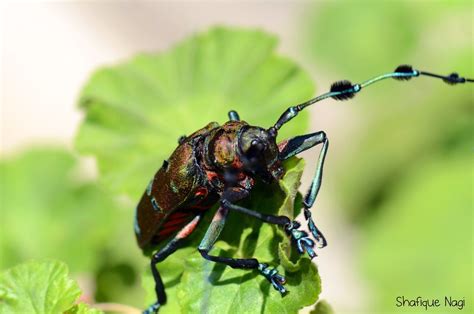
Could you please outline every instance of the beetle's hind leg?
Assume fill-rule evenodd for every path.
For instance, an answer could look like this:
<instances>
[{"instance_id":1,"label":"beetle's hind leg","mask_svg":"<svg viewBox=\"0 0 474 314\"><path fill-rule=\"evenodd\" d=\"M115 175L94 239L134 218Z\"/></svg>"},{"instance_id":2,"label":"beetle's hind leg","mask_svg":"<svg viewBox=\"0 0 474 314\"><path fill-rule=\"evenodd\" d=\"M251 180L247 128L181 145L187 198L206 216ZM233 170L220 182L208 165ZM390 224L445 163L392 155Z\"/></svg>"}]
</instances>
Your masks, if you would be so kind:
<instances>
[{"instance_id":1,"label":"beetle's hind leg","mask_svg":"<svg viewBox=\"0 0 474 314\"><path fill-rule=\"evenodd\" d=\"M261 275L263 275L273 286L277 290L282 294L283 294L287 291L283 286L286 282L285 278L279 274L277 270L268 266L267 264L261 263L256 258L239 259L209 255L209 252L218 238L225 224L226 218L228 214L228 208L220 207L216 213L204 237L199 246L198 250L205 259L219 263L223 263L233 268L244 269L257 269Z\"/></svg>"},{"instance_id":2,"label":"beetle's hind leg","mask_svg":"<svg viewBox=\"0 0 474 314\"><path fill-rule=\"evenodd\" d=\"M280 159L283 160L287 159L299 153L322 143L323 145L321 149L315 174L311 185L304 198L303 204L305 217L308 222L308 228L316 240L320 248L325 247L327 242L323 235L316 226L312 218L310 209L314 204L321 186L324 163L328 148L329 142L326 135L323 131L315 133L299 136L286 140L279 144L280 154Z\"/></svg>"},{"instance_id":3,"label":"beetle's hind leg","mask_svg":"<svg viewBox=\"0 0 474 314\"><path fill-rule=\"evenodd\" d=\"M201 217L202 216L197 216L179 231L173 239L169 242L161 249L157 252L153 254L150 265L152 273L155 283L155 292L157 297L157 301L146 309L142 314L150 314L158 312L159 307L165 304L167 300L167 298L162 280L157 268L156 265L166 259L166 258L177 250L180 242L191 234L195 229Z\"/></svg>"}]
</instances>

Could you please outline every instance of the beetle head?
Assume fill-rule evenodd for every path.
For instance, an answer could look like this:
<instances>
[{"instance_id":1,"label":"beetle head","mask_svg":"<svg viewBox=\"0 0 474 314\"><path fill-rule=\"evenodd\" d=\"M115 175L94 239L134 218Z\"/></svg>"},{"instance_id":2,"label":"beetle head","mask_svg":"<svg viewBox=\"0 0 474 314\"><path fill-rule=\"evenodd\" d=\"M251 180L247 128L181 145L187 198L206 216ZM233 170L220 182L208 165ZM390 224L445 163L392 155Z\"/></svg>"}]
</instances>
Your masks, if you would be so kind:
<instances>
[{"instance_id":1,"label":"beetle head","mask_svg":"<svg viewBox=\"0 0 474 314\"><path fill-rule=\"evenodd\" d=\"M266 130L258 127L250 126L244 128L240 134L238 143L241 161L242 160L245 170L261 178L265 182L269 182L280 179L283 174L283 169L278 158L279 153L275 137L271 136Z\"/></svg>"}]
</instances>

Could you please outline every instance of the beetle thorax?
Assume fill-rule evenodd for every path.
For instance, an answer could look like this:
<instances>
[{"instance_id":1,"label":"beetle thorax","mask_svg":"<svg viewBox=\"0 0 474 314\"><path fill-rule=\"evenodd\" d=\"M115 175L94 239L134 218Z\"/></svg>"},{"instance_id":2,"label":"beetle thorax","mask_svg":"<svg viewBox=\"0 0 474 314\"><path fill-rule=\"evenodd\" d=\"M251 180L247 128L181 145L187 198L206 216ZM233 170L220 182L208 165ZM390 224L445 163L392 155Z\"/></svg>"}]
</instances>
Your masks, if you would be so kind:
<instances>
[{"instance_id":1,"label":"beetle thorax","mask_svg":"<svg viewBox=\"0 0 474 314\"><path fill-rule=\"evenodd\" d=\"M236 123L228 122L214 132L208 139L206 145L206 160L209 166L222 170L233 168L238 169L242 167L242 163L239 157L238 150L238 133L243 123Z\"/></svg>"},{"instance_id":2,"label":"beetle thorax","mask_svg":"<svg viewBox=\"0 0 474 314\"><path fill-rule=\"evenodd\" d=\"M249 175L252 177L258 177L266 182L280 179L284 171L278 158L279 153L275 138L271 136L265 129L249 125L243 121L229 121L220 127L215 129L206 140L205 147L205 159L208 169L212 169L218 173L224 173L228 171Z\"/></svg>"}]
</instances>

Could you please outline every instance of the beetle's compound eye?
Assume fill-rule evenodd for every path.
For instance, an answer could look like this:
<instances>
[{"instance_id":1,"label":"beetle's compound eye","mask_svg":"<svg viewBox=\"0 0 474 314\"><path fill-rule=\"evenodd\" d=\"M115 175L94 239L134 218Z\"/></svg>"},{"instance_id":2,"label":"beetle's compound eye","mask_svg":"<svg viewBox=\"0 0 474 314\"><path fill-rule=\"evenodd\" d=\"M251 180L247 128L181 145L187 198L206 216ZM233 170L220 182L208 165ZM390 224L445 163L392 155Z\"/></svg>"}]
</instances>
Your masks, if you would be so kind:
<instances>
[{"instance_id":1,"label":"beetle's compound eye","mask_svg":"<svg viewBox=\"0 0 474 314\"><path fill-rule=\"evenodd\" d=\"M255 139L253 141L252 139L251 145L247 153L250 154L258 154L264 151L265 149L265 144L259 140Z\"/></svg>"},{"instance_id":2,"label":"beetle's compound eye","mask_svg":"<svg viewBox=\"0 0 474 314\"><path fill-rule=\"evenodd\" d=\"M239 144L241 151L248 160L256 159L260 159L264 153L266 149L266 145L265 141L267 141L266 134L262 134L262 130L254 127L250 127L243 132L242 133L239 139Z\"/></svg>"},{"instance_id":3,"label":"beetle's compound eye","mask_svg":"<svg viewBox=\"0 0 474 314\"><path fill-rule=\"evenodd\" d=\"M267 169L269 165L273 164L278 155L278 150L274 138L270 137L266 130L258 127L249 127L240 134L239 141L240 150L247 167L252 169L256 167L263 169Z\"/></svg>"}]
</instances>

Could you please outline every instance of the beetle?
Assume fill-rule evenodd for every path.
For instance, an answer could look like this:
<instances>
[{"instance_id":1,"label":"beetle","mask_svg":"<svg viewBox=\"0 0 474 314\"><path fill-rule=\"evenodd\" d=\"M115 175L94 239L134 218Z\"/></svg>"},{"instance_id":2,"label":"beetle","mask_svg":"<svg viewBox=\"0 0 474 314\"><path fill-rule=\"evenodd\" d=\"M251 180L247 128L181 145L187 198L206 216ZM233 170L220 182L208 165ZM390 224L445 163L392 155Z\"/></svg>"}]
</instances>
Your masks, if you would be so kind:
<instances>
[{"instance_id":1,"label":"beetle","mask_svg":"<svg viewBox=\"0 0 474 314\"><path fill-rule=\"evenodd\" d=\"M348 80L337 81L331 85L330 91L308 101L288 108L280 117L274 125L267 129L257 126L253 126L241 120L236 110L228 113L229 121L220 126L217 122L212 122L188 136L182 136L178 141L178 146L157 172L148 185L136 209L134 230L139 247L146 253L161 244L165 244L151 257L151 270L154 278L157 301L146 309L143 313L155 313L167 300L163 284L156 265L178 249L180 243L195 230L204 213L216 204L220 204L198 248L203 258L235 268L256 270L269 281L276 290L285 295L285 278L274 268L253 258L238 259L229 257L215 256L209 253L224 227L228 214L232 211L251 216L264 222L281 226L292 240L300 254L307 253L311 259L316 256L315 247L322 248L327 245L326 239L315 224L310 211L315 201L321 186L324 163L329 143L327 136L323 131L293 137L277 143L276 139L279 129L307 107L325 99L346 100L353 97L364 88L379 81L389 78L408 80L414 77L423 76L438 78L449 84L472 82L474 80L464 78L455 73L445 76L417 70L408 65L400 65L392 72L383 74L358 84L353 84ZM282 161L322 143L315 174L308 191L303 200L303 209L309 232L300 230L301 224L285 216L268 215L237 205L237 202L249 196L257 179L267 184L279 180L284 174Z\"/></svg>"}]
</instances>

